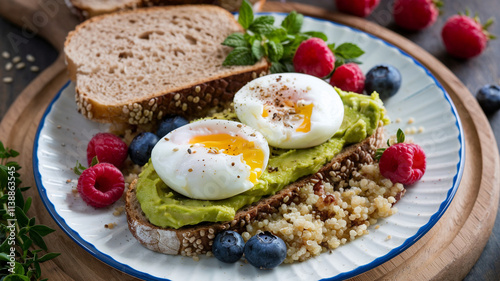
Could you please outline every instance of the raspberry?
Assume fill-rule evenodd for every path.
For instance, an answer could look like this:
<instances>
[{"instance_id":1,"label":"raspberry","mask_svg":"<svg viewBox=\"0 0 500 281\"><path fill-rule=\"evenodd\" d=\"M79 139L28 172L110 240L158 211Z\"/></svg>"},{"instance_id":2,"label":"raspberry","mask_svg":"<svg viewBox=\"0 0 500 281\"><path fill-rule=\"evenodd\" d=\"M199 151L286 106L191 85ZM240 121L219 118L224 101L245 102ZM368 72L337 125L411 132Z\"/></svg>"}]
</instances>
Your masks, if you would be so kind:
<instances>
[{"instance_id":1,"label":"raspberry","mask_svg":"<svg viewBox=\"0 0 500 281\"><path fill-rule=\"evenodd\" d=\"M389 179L394 183L398 182L406 185L410 185L422 178L426 168L426 159L425 154L421 147L416 144L404 143L398 143L393 145L392 145L384 151L380 159L379 164L380 171L383 176Z\"/></svg>"},{"instance_id":2,"label":"raspberry","mask_svg":"<svg viewBox=\"0 0 500 281\"><path fill-rule=\"evenodd\" d=\"M326 42L319 38L311 38L302 42L297 49L293 59L295 71L315 76L321 78L325 77L333 71L335 64L335 58L332 52L328 47Z\"/></svg>"},{"instance_id":3,"label":"raspberry","mask_svg":"<svg viewBox=\"0 0 500 281\"><path fill-rule=\"evenodd\" d=\"M123 194L125 185L123 176L119 169L113 165L108 163L99 163L83 171L78 180L77 189L80 195L85 202L93 207L100 208L108 206L117 201Z\"/></svg>"},{"instance_id":4,"label":"raspberry","mask_svg":"<svg viewBox=\"0 0 500 281\"><path fill-rule=\"evenodd\" d=\"M347 13L361 17L365 17L372 13L372 12L379 4L381 0L336 0L336 5L338 10L342 12Z\"/></svg>"},{"instance_id":5,"label":"raspberry","mask_svg":"<svg viewBox=\"0 0 500 281\"><path fill-rule=\"evenodd\" d=\"M448 19L443 28L441 35L448 53L453 56L460 58L470 58L478 55L482 53L486 47L488 40L493 38L486 30L489 25L491 25L492 21L488 21L484 26L481 25L478 18L474 18L464 15L455 15Z\"/></svg>"},{"instance_id":6,"label":"raspberry","mask_svg":"<svg viewBox=\"0 0 500 281\"><path fill-rule=\"evenodd\" d=\"M435 23L436 20L439 13L438 7L442 5L442 3L435 0L396 0L393 9L394 19L396 24L405 29L414 31L421 30Z\"/></svg>"},{"instance_id":7,"label":"raspberry","mask_svg":"<svg viewBox=\"0 0 500 281\"><path fill-rule=\"evenodd\" d=\"M358 93L362 93L364 88L365 82L365 77L362 71L356 63L349 63L339 66L335 71L332 76L330 80L330 84L339 88L344 91L349 91Z\"/></svg>"},{"instance_id":8,"label":"raspberry","mask_svg":"<svg viewBox=\"0 0 500 281\"><path fill-rule=\"evenodd\" d=\"M87 147L87 159L89 167L92 160L96 155L99 162L110 163L114 165L118 168L121 168L128 155L128 147L119 137L114 135L110 133L98 133L91 139Z\"/></svg>"}]
</instances>

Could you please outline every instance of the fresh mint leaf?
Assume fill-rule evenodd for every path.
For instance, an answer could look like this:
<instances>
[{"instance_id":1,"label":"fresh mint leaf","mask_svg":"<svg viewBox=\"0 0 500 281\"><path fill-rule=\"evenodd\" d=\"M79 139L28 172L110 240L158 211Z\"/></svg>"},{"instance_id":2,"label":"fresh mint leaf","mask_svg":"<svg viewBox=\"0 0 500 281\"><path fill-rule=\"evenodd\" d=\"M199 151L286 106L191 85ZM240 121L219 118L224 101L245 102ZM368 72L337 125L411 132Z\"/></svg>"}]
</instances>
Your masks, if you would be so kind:
<instances>
[{"instance_id":1,"label":"fresh mint leaf","mask_svg":"<svg viewBox=\"0 0 500 281\"><path fill-rule=\"evenodd\" d=\"M337 68L342 65L346 63L346 61L343 57L339 56L336 56L335 64L335 68Z\"/></svg>"},{"instance_id":2,"label":"fresh mint leaf","mask_svg":"<svg viewBox=\"0 0 500 281\"><path fill-rule=\"evenodd\" d=\"M99 163L97 156L98 155L94 156L92 160L91 161L90 167L92 167Z\"/></svg>"},{"instance_id":3,"label":"fresh mint leaf","mask_svg":"<svg viewBox=\"0 0 500 281\"><path fill-rule=\"evenodd\" d=\"M0 188L2 188L2 189L7 187L8 179L8 175L6 170L0 167Z\"/></svg>"},{"instance_id":4,"label":"fresh mint leaf","mask_svg":"<svg viewBox=\"0 0 500 281\"><path fill-rule=\"evenodd\" d=\"M34 231L38 233L42 237L47 235L55 231L55 230L47 226L43 225L35 225L31 227L30 226L30 231Z\"/></svg>"},{"instance_id":5,"label":"fresh mint leaf","mask_svg":"<svg viewBox=\"0 0 500 281\"><path fill-rule=\"evenodd\" d=\"M260 34L259 36L255 35L250 35L249 33L245 33L244 36L244 38L249 44L251 46L255 40L260 40L261 38Z\"/></svg>"},{"instance_id":6,"label":"fresh mint leaf","mask_svg":"<svg viewBox=\"0 0 500 281\"><path fill-rule=\"evenodd\" d=\"M80 176L85 169L88 169L80 163L79 163L78 159L77 162L74 168L73 167L73 171L76 175Z\"/></svg>"},{"instance_id":7,"label":"fresh mint leaf","mask_svg":"<svg viewBox=\"0 0 500 281\"><path fill-rule=\"evenodd\" d=\"M23 210L26 214L27 213L31 205L32 201L32 197L28 197L26 200L25 204L24 205Z\"/></svg>"},{"instance_id":8,"label":"fresh mint leaf","mask_svg":"<svg viewBox=\"0 0 500 281\"><path fill-rule=\"evenodd\" d=\"M35 272L35 277L38 279L41 275L41 270L40 266L38 262L34 262Z\"/></svg>"},{"instance_id":9,"label":"fresh mint leaf","mask_svg":"<svg viewBox=\"0 0 500 281\"><path fill-rule=\"evenodd\" d=\"M397 137L397 143L403 143L405 140L405 135L403 131L399 128L396 135Z\"/></svg>"},{"instance_id":10,"label":"fresh mint leaf","mask_svg":"<svg viewBox=\"0 0 500 281\"><path fill-rule=\"evenodd\" d=\"M14 167L14 170L18 171L19 169L20 171L21 167L17 162L11 161L9 162L8 162L4 165L7 167Z\"/></svg>"},{"instance_id":11,"label":"fresh mint leaf","mask_svg":"<svg viewBox=\"0 0 500 281\"><path fill-rule=\"evenodd\" d=\"M245 39L243 34L241 33L233 33L226 38L222 44L223 45L235 48L238 47L244 47L249 46L249 43Z\"/></svg>"},{"instance_id":12,"label":"fresh mint leaf","mask_svg":"<svg viewBox=\"0 0 500 281\"><path fill-rule=\"evenodd\" d=\"M15 262L14 271L16 274L25 275L25 270L22 264L21 264L17 262Z\"/></svg>"},{"instance_id":13,"label":"fresh mint leaf","mask_svg":"<svg viewBox=\"0 0 500 281\"><path fill-rule=\"evenodd\" d=\"M238 21L244 29L248 29L252 23L254 19L254 16L251 4L246 0L243 0L239 10L239 14Z\"/></svg>"},{"instance_id":14,"label":"fresh mint leaf","mask_svg":"<svg viewBox=\"0 0 500 281\"><path fill-rule=\"evenodd\" d=\"M28 229L27 227L24 227L20 228L20 229L18 233L19 236L25 235L27 233Z\"/></svg>"},{"instance_id":15,"label":"fresh mint leaf","mask_svg":"<svg viewBox=\"0 0 500 281\"><path fill-rule=\"evenodd\" d=\"M252 45L251 48L252 53L254 56L256 60L260 60L264 55L264 50L263 48L260 40L255 40Z\"/></svg>"},{"instance_id":16,"label":"fresh mint leaf","mask_svg":"<svg viewBox=\"0 0 500 281\"><path fill-rule=\"evenodd\" d=\"M293 59L293 57L297 49L301 43L309 38L309 36L307 35L301 34L297 34L294 38L294 39L289 41L285 44L284 45L284 53L283 58L286 59Z\"/></svg>"},{"instance_id":17,"label":"fresh mint leaf","mask_svg":"<svg viewBox=\"0 0 500 281\"><path fill-rule=\"evenodd\" d=\"M295 34L299 33L303 23L303 15L296 12L297 11L291 11L293 12L289 13L283 21L281 25L283 27L287 30L288 34Z\"/></svg>"},{"instance_id":18,"label":"fresh mint leaf","mask_svg":"<svg viewBox=\"0 0 500 281\"><path fill-rule=\"evenodd\" d=\"M339 56L345 59L354 59L364 54L364 51L356 45L352 43L344 43L335 48L334 51L335 56Z\"/></svg>"},{"instance_id":19,"label":"fresh mint leaf","mask_svg":"<svg viewBox=\"0 0 500 281\"><path fill-rule=\"evenodd\" d=\"M282 73L286 72L286 68L282 63L278 62L273 62L270 68L271 73Z\"/></svg>"},{"instance_id":20,"label":"fresh mint leaf","mask_svg":"<svg viewBox=\"0 0 500 281\"><path fill-rule=\"evenodd\" d=\"M236 48L230 52L223 63L224 66L233 65L252 65L256 63L256 61L250 48L246 47L238 47Z\"/></svg>"},{"instance_id":21,"label":"fresh mint leaf","mask_svg":"<svg viewBox=\"0 0 500 281\"><path fill-rule=\"evenodd\" d=\"M29 224L29 220L24 211L18 206L16 206L15 209L15 213L17 221L18 224L22 227L26 226Z\"/></svg>"},{"instance_id":22,"label":"fresh mint leaf","mask_svg":"<svg viewBox=\"0 0 500 281\"><path fill-rule=\"evenodd\" d=\"M2 158L2 159L6 157L4 156L6 151L5 152L5 148L2 142L0 140L0 158Z\"/></svg>"},{"instance_id":23,"label":"fresh mint leaf","mask_svg":"<svg viewBox=\"0 0 500 281\"><path fill-rule=\"evenodd\" d=\"M275 73L280 72L289 72L294 71L293 62L293 58L298 47L305 40L314 37L327 41L327 36L323 32L315 31L300 32L304 20L304 16L294 11L288 14L281 24L281 26L274 26L275 20L273 16L267 15L254 18L251 6L247 0L244 1L240 8L240 16L238 20L245 29L245 34L230 34L222 44L234 48L234 50L228 54L223 64L224 66L235 65L250 65L255 63L264 57L271 62L271 72ZM336 44L330 44L329 46L337 57L336 67L348 62L353 62L360 63L355 59L364 53L364 52L354 44L349 43L345 43L336 48Z\"/></svg>"},{"instance_id":24,"label":"fresh mint leaf","mask_svg":"<svg viewBox=\"0 0 500 281\"><path fill-rule=\"evenodd\" d=\"M0 246L0 252L8 252L10 247L8 243L9 239L4 239L4 240Z\"/></svg>"},{"instance_id":25,"label":"fresh mint leaf","mask_svg":"<svg viewBox=\"0 0 500 281\"><path fill-rule=\"evenodd\" d=\"M282 61L284 60L277 62L273 62L270 69L271 73L279 73L294 72L294 70L293 63L292 63L288 61Z\"/></svg>"},{"instance_id":26,"label":"fresh mint leaf","mask_svg":"<svg viewBox=\"0 0 500 281\"><path fill-rule=\"evenodd\" d=\"M281 41L283 41L287 40L289 35L288 35L286 30L282 27L277 27L268 34L265 35L270 39L273 39Z\"/></svg>"},{"instance_id":27,"label":"fresh mint leaf","mask_svg":"<svg viewBox=\"0 0 500 281\"><path fill-rule=\"evenodd\" d=\"M386 149L387 148L380 148L376 150L375 157L376 160L380 160L381 157L383 153Z\"/></svg>"},{"instance_id":28,"label":"fresh mint leaf","mask_svg":"<svg viewBox=\"0 0 500 281\"><path fill-rule=\"evenodd\" d=\"M287 72L295 72L294 65L293 67L293 62L291 61L284 61L283 63L285 67Z\"/></svg>"},{"instance_id":29,"label":"fresh mint leaf","mask_svg":"<svg viewBox=\"0 0 500 281\"><path fill-rule=\"evenodd\" d=\"M268 43L269 53L269 58L271 62L278 62L283 56L284 51L283 46L280 42L273 41L269 41Z\"/></svg>"},{"instance_id":30,"label":"fresh mint leaf","mask_svg":"<svg viewBox=\"0 0 500 281\"><path fill-rule=\"evenodd\" d=\"M44 241L43 240L42 236L41 236L36 232L29 232L29 235L33 242L35 244L42 249L46 251L47 251L47 247Z\"/></svg>"},{"instance_id":31,"label":"fresh mint leaf","mask_svg":"<svg viewBox=\"0 0 500 281\"><path fill-rule=\"evenodd\" d=\"M12 149L9 150L10 157L15 157L19 156L20 153Z\"/></svg>"},{"instance_id":32,"label":"fresh mint leaf","mask_svg":"<svg viewBox=\"0 0 500 281\"><path fill-rule=\"evenodd\" d=\"M0 261L4 261L8 262L10 259L8 255L6 254L8 253L1 252L0 255Z\"/></svg>"},{"instance_id":33,"label":"fresh mint leaf","mask_svg":"<svg viewBox=\"0 0 500 281\"><path fill-rule=\"evenodd\" d=\"M29 219L29 223L28 226L30 227L35 225L36 223L36 217L32 217L34 218Z\"/></svg>"},{"instance_id":34,"label":"fresh mint leaf","mask_svg":"<svg viewBox=\"0 0 500 281\"><path fill-rule=\"evenodd\" d=\"M6 159L16 157L19 155L19 152L16 151L12 149L6 148L4 146L2 142L0 142L0 159Z\"/></svg>"},{"instance_id":35,"label":"fresh mint leaf","mask_svg":"<svg viewBox=\"0 0 500 281\"><path fill-rule=\"evenodd\" d=\"M16 188L15 193L15 205L20 208L23 209L25 204L24 198L22 193L20 189L18 188Z\"/></svg>"},{"instance_id":36,"label":"fresh mint leaf","mask_svg":"<svg viewBox=\"0 0 500 281\"><path fill-rule=\"evenodd\" d=\"M258 24L268 24L273 25L275 21L275 20L273 16L265 15L263 16L257 17L252 23L251 25Z\"/></svg>"},{"instance_id":37,"label":"fresh mint leaf","mask_svg":"<svg viewBox=\"0 0 500 281\"><path fill-rule=\"evenodd\" d=\"M399 128L396 134L396 139L397 139L396 143L403 143L405 140L405 135L403 131ZM380 148L376 150L375 159L379 161L386 148ZM390 139L388 139L387 142L387 146L389 147L391 146L390 141Z\"/></svg>"},{"instance_id":38,"label":"fresh mint leaf","mask_svg":"<svg viewBox=\"0 0 500 281\"><path fill-rule=\"evenodd\" d=\"M260 34L265 36L271 34L279 28L279 27L269 24L263 23L265 24L257 24L253 25L248 29L251 31L257 34Z\"/></svg>"},{"instance_id":39,"label":"fresh mint leaf","mask_svg":"<svg viewBox=\"0 0 500 281\"><path fill-rule=\"evenodd\" d=\"M24 236L21 236L24 242L21 246L22 250L24 251L28 251L30 247L31 247L33 243L31 239L29 239L26 235L22 235Z\"/></svg>"},{"instance_id":40,"label":"fresh mint leaf","mask_svg":"<svg viewBox=\"0 0 500 281\"><path fill-rule=\"evenodd\" d=\"M301 33L307 35L311 37L319 38L326 42L327 40L328 42L328 39L326 35L322 32L314 31L309 31L307 32Z\"/></svg>"},{"instance_id":41,"label":"fresh mint leaf","mask_svg":"<svg viewBox=\"0 0 500 281\"><path fill-rule=\"evenodd\" d=\"M53 259L61 254L59 253L49 253L37 259L38 262L43 262Z\"/></svg>"}]
</instances>

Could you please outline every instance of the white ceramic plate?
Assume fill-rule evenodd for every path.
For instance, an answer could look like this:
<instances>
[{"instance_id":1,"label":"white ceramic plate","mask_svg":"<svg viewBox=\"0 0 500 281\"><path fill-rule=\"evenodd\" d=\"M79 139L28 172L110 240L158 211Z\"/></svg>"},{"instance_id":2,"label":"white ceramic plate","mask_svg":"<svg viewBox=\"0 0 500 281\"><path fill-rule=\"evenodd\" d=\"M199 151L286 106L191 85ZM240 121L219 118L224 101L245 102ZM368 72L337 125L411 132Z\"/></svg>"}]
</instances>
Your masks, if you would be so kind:
<instances>
[{"instance_id":1,"label":"white ceramic plate","mask_svg":"<svg viewBox=\"0 0 500 281\"><path fill-rule=\"evenodd\" d=\"M86 146L91 137L98 132L107 131L107 126L86 120L78 113L74 101L74 84L66 84L49 106L40 124L34 145L33 160L36 181L40 195L48 210L60 227L78 244L94 256L112 267L137 277L150 280L255 280L314 280L321 279L338 280L354 276L373 268L389 260L411 246L436 224L451 202L460 182L464 161L464 139L459 117L449 97L430 72L408 55L391 45L370 35L351 28L327 21L305 17L303 31L313 30L322 31L329 37L329 43L354 42L367 52L359 59L364 63L360 66L365 73L376 64L383 63L392 64L401 71L403 83L399 93L385 102L386 107L392 120L401 119L399 124L393 123L386 128L393 135L398 128L407 129L423 127L423 132L407 136L422 146L426 153L428 162L427 171L421 181L409 188L404 198L396 205L399 211L396 215L379 221L380 228L369 227L370 233L333 251L301 263L280 266L272 270L265 271L259 270L246 263L224 264L213 258L203 257L197 262L187 257L162 255L148 250L140 245L128 231L125 215L113 216L113 211L120 203L98 210L88 206L70 190L76 185L76 178L71 169L77 161L86 164ZM106 223L117 223L114 229L103 228ZM285 14L273 14L280 23ZM408 125L410 117L415 121Z\"/></svg>"}]
</instances>

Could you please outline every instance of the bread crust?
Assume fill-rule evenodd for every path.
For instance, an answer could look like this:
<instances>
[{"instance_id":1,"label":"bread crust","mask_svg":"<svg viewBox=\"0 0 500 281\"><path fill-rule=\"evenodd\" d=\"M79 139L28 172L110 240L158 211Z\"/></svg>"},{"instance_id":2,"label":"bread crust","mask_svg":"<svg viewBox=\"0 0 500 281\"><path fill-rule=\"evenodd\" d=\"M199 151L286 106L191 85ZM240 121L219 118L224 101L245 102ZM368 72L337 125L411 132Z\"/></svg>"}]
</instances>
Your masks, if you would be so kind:
<instances>
[{"instance_id":1,"label":"bread crust","mask_svg":"<svg viewBox=\"0 0 500 281\"><path fill-rule=\"evenodd\" d=\"M242 1L236 0L138 0L119 6L108 9L103 9L90 5L84 1L72 0L65 0L67 5L76 16L81 19L87 19L92 17L114 12L152 6L176 5L195 4L211 4L220 6L229 11L238 11ZM250 3L253 4L254 11L261 11L266 0L250 0Z\"/></svg>"},{"instance_id":2,"label":"bread crust","mask_svg":"<svg viewBox=\"0 0 500 281\"><path fill-rule=\"evenodd\" d=\"M333 160L325 165L315 174L303 178L289 185L274 195L261 200L257 203L240 210L236 214L234 220L228 222L203 224L192 226L187 226L177 229L161 228L150 223L141 210L140 205L136 198L135 191L136 180L131 183L126 194L126 210L128 226L132 234L142 245L151 250L165 254L191 256L205 253L210 250L216 234L223 230L232 230L242 233L246 225L266 214L277 212L282 203L291 203L298 194L299 188L311 182L329 179L332 171L339 177L345 180L351 179L351 174L361 165L373 163L376 148L383 146L383 129L381 125L373 135L361 142L344 148Z\"/></svg>"},{"instance_id":3,"label":"bread crust","mask_svg":"<svg viewBox=\"0 0 500 281\"><path fill-rule=\"evenodd\" d=\"M133 101L125 101L121 104L109 105L104 105L93 99L87 97L82 89L76 86L76 100L78 111L86 117L94 121L104 123L126 123L132 125L140 125L155 122L170 114L193 118L204 116L208 110L218 105L231 102L235 93L248 82L260 76L268 74L269 66L267 60L263 59L254 65L234 68L228 73L201 79L195 83L186 84L168 91L160 91L140 97ZM94 17L79 25L67 35L64 47L66 49L74 36L83 28L110 15L103 15ZM213 9L226 14L237 28L242 32L244 31L231 13L219 7L210 5L186 5L182 7L196 7L200 9ZM165 10L176 9L175 5L165 7L153 7L128 11L123 11L113 14L113 16L131 13L147 13L154 10ZM77 65L66 52L65 56L70 80L77 81Z\"/></svg>"},{"instance_id":4,"label":"bread crust","mask_svg":"<svg viewBox=\"0 0 500 281\"><path fill-rule=\"evenodd\" d=\"M205 116L207 112L214 107L232 102L235 93L247 83L257 77L268 74L267 62L265 65L260 64L249 67L248 71L224 77L220 76L215 79L199 83L193 84L167 92L158 92L142 100L130 103L119 104L112 106L101 104L91 99L85 98L81 90L76 86L76 99L78 111L86 117L94 121L104 123L126 123L132 125L140 125L155 122L168 115L179 115L190 119ZM73 64L68 61L68 68Z\"/></svg>"}]
</instances>

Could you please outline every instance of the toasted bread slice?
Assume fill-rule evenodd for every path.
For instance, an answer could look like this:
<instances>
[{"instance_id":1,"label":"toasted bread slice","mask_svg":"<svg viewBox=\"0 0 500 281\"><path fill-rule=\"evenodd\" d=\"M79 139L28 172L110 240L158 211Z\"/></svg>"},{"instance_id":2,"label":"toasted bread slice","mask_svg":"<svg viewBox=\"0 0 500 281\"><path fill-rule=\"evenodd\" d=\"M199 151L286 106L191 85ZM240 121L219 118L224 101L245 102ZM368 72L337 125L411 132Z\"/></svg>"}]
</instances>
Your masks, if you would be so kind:
<instances>
[{"instance_id":1,"label":"toasted bread slice","mask_svg":"<svg viewBox=\"0 0 500 281\"><path fill-rule=\"evenodd\" d=\"M237 11L242 3L242 0L70 0L66 3L71 7L74 8L78 15L84 18L88 18L108 13L142 7L170 5L195 4L213 4L218 5L230 11ZM250 0L255 11L260 11L266 0Z\"/></svg>"},{"instance_id":2,"label":"toasted bread slice","mask_svg":"<svg viewBox=\"0 0 500 281\"><path fill-rule=\"evenodd\" d=\"M237 212L233 221L218 223L210 223L184 227L177 229L162 228L151 224L145 216L136 197L135 188L136 181L132 182L126 194L126 211L129 228L134 237L148 249L165 254L190 256L205 253L210 250L216 234L221 231L230 229L240 232L244 231L246 225L265 214L273 213L284 203L291 203L298 192L299 188L313 181L330 179L332 170L340 180L349 180L353 172L357 170L361 165L374 163L373 158L377 148L383 145L383 127L379 126L375 133L361 142L344 148L333 160L322 167L317 173L301 179L289 185L276 194L260 201Z\"/></svg>"},{"instance_id":3,"label":"toasted bread slice","mask_svg":"<svg viewBox=\"0 0 500 281\"><path fill-rule=\"evenodd\" d=\"M153 7L95 17L83 23L68 35L64 48L70 77L76 84L76 101L80 112L89 119L100 122L126 123L134 125L150 123L168 114L175 114L193 118L204 115L205 111L220 104L231 102L235 92L249 81L259 76L267 74L268 64L265 59L251 66L222 66L223 61L232 48L220 45L228 35L243 30L232 14L220 7L208 5L182 5L184 6Z\"/></svg>"}]
</instances>

